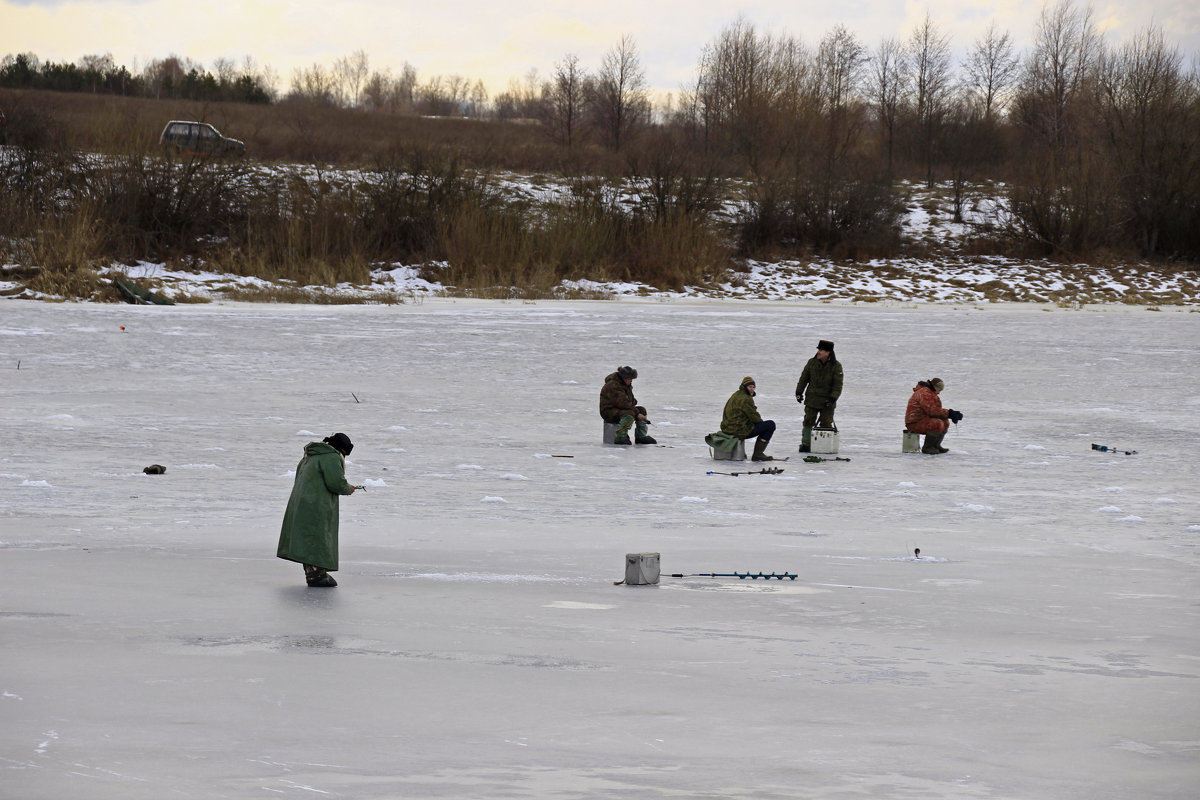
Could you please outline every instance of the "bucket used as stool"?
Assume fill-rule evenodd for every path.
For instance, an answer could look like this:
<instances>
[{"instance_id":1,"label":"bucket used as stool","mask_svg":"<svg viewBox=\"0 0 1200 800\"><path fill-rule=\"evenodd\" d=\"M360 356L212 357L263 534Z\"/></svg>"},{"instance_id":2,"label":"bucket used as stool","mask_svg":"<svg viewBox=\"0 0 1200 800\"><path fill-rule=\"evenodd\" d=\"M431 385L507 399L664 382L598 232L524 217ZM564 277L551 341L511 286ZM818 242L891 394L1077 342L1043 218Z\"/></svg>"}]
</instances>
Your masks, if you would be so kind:
<instances>
[{"instance_id":1,"label":"bucket used as stool","mask_svg":"<svg viewBox=\"0 0 1200 800\"><path fill-rule=\"evenodd\" d=\"M838 450L838 431L835 425L834 427L813 427L811 433L810 448L810 452L814 454L837 454Z\"/></svg>"},{"instance_id":2,"label":"bucket used as stool","mask_svg":"<svg viewBox=\"0 0 1200 800\"><path fill-rule=\"evenodd\" d=\"M727 451L722 451L715 448L711 448L712 456L714 460L726 460L743 461L747 458L745 449L744 440L739 440L731 450Z\"/></svg>"},{"instance_id":3,"label":"bucket used as stool","mask_svg":"<svg viewBox=\"0 0 1200 800\"><path fill-rule=\"evenodd\" d=\"M920 452L920 434L914 431L904 430L902 442L902 453L915 453Z\"/></svg>"},{"instance_id":4,"label":"bucket used as stool","mask_svg":"<svg viewBox=\"0 0 1200 800\"><path fill-rule=\"evenodd\" d=\"M605 422L603 429L603 444L615 444L616 432L618 428L618 424Z\"/></svg>"},{"instance_id":5,"label":"bucket used as stool","mask_svg":"<svg viewBox=\"0 0 1200 800\"><path fill-rule=\"evenodd\" d=\"M660 553L633 553L626 555L625 584L630 585L651 585L659 583L660 575Z\"/></svg>"}]
</instances>

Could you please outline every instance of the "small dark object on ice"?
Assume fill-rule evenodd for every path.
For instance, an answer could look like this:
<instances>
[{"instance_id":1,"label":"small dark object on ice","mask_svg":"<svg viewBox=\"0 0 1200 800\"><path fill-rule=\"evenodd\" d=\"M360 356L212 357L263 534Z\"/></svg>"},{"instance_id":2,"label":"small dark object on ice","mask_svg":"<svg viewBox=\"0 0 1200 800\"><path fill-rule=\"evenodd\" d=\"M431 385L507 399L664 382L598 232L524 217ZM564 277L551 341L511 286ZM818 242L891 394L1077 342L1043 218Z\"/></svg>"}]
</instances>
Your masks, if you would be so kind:
<instances>
[{"instance_id":1,"label":"small dark object on ice","mask_svg":"<svg viewBox=\"0 0 1200 800\"><path fill-rule=\"evenodd\" d=\"M802 460L808 463L817 463L829 461L840 461L849 462L851 459L847 457L831 457L825 458L813 455L809 455Z\"/></svg>"},{"instance_id":2,"label":"small dark object on ice","mask_svg":"<svg viewBox=\"0 0 1200 800\"><path fill-rule=\"evenodd\" d=\"M1092 450L1102 452L1110 452L1116 454L1134 455L1138 452L1135 450L1122 450L1122 449L1093 443L1091 446Z\"/></svg>"},{"instance_id":3,"label":"small dark object on ice","mask_svg":"<svg viewBox=\"0 0 1200 800\"><path fill-rule=\"evenodd\" d=\"M146 474L164 474L166 471L166 467L158 464L154 464L144 468L143 471Z\"/></svg>"},{"instance_id":4,"label":"small dark object on ice","mask_svg":"<svg viewBox=\"0 0 1200 800\"><path fill-rule=\"evenodd\" d=\"M920 558L920 548L915 548L914 551L914 558Z\"/></svg>"}]
</instances>

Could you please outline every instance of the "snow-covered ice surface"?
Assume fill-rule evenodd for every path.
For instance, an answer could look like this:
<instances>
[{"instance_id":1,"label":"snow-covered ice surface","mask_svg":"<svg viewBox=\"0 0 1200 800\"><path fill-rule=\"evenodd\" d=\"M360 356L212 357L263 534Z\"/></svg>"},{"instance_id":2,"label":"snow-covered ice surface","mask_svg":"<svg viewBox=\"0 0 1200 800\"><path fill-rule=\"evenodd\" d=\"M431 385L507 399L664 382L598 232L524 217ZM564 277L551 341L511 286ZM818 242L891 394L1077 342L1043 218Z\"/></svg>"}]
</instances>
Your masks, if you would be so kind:
<instances>
[{"instance_id":1,"label":"snow-covered ice surface","mask_svg":"<svg viewBox=\"0 0 1200 800\"><path fill-rule=\"evenodd\" d=\"M612 798L1195 798L1200 781L1200 502L1195 488L1200 435L1200 325L1188 311L849 307L713 302L498 302L429 300L419 305L304 307L239 304L160 307L9 303L0 308L0 392L5 445L0 451L0 796L17 800L211 798ZM368 489L343 500L340 587L307 590L299 566L274 558L278 525L304 443L340 430L355 440L347 476ZM843 462L808 464L796 458L800 411L791 391L818 338L834 339L847 376L838 414ZM703 441L743 374L757 378L760 409L781 427L769 452L792 456L781 475L707 475L753 467L710 460ZM602 377L624 362L639 368L635 389L662 447L605 448L595 404ZM944 377L944 401L967 414L940 457L901 454L902 410L916 379ZM626 553L660 551L664 573L791 571L796 581L664 577L658 587L619 586ZM1092 443L1139 451L1130 456L1092 451Z\"/></svg>"}]
</instances>

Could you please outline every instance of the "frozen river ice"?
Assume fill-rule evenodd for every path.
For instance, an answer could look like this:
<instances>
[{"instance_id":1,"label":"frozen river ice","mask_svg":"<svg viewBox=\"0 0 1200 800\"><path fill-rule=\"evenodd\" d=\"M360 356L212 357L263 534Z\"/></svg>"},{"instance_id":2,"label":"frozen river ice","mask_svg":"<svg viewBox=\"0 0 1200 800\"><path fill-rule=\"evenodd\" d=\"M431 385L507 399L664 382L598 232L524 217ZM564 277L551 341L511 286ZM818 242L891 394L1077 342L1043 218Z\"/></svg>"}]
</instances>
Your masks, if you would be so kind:
<instances>
[{"instance_id":1,"label":"frozen river ice","mask_svg":"<svg viewBox=\"0 0 1200 800\"><path fill-rule=\"evenodd\" d=\"M1186 311L653 302L498 302L433 300L416 305L323 307L232 305L154 307L0 302L0 396L5 444L0 451L0 796L14 800L211 798L845 798L1113 800L1196 797L1200 780L1200 550L1200 317ZM303 445L337 430L355 440L346 475L369 489L343 499L339 588L306 589L299 566L273 557L280 520ZM723 403L745 374L757 378L760 411L780 426L769 453L792 456L781 475L707 475L751 466L712 462L702 437L717 428ZM847 379L837 415L844 463L798 462L800 410L791 393L819 338L834 339ZM602 377L626 362L641 372L634 388L663 447L605 448L596 407ZM945 378L944 403L967 414L938 458L900 453L903 408L916 380ZM658 587L619 586L626 552L660 551L664 572L794 571L796 582L664 577ZM1092 442L1139 451L1130 456L1092 451Z\"/></svg>"}]
</instances>

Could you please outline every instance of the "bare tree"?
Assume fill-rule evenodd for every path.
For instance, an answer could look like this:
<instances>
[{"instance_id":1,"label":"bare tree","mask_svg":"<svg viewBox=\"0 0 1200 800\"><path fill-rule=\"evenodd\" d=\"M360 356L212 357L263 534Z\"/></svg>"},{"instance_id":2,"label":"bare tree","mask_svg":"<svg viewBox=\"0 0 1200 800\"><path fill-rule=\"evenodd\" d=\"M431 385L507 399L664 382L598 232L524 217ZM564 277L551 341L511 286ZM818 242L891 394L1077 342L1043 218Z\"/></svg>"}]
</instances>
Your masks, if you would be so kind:
<instances>
[{"instance_id":1,"label":"bare tree","mask_svg":"<svg viewBox=\"0 0 1200 800\"><path fill-rule=\"evenodd\" d=\"M1044 7L1036 27L1032 50L1026 61L1021 84L1022 122L1056 150L1065 146L1076 116L1072 111L1087 88L1089 79L1093 75L1101 43L1093 22L1091 7L1079 10L1071 0L1060 0L1056 5Z\"/></svg>"},{"instance_id":2,"label":"bare tree","mask_svg":"<svg viewBox=\"0 0 1200 800\"><path fill-rule=\"evenodd\" d=\"M1004 111L1009 101L1009 95L1019 76L1020 61L1015 54L1012 41L1007 31L999 32L993 19L988 26L983 36L977 39L967 54L963 67L966 74L965 88L975 103L980 107L984 120L990 122Z\"/></svg>"},{"instance_id":3,"label":"bare tree","mask_svg":"<svg viewBox=\"0 0 1200 800\"><path fill-rule=\"evenodd\" d=\"M102 55L94 54L81 56L80 65L84 72L91 76L92 84L92 91L95 92L106 76L117 71L115 63L111 54L107 53Z\"/></svg>"},{"instance_id":4,"label":"bare tree","mask_svg":"<svg viewBox=\"0 0 1200 800\"><path fill-rule=\"evenodd\" d=\"M342 105L357 107L360 101L361 92L369 73L369 64L368 55L360 49L346 57L337 59L334 65L334 72L338 86L337 92Z\"/></svg>"},{"instance_id":5,"label":"bare tree","mask_svg":"<svg viewBox=\"0 0 1200 800\"><path fill-rule=\"evenodd\" d=\"M925 19L914 30L908 39L908 55L911 65L910 76L913 107L918 134L919 148L926 167L926 183L931 186L934 181L934 167L939 136L951 96L951 50L949 36L942 33L927 13Z\"/></svg>"},{"instance_id":6,"label":"bare tree","mask_svg":"<svg viewBox=\"0 0 1200 800\"><path fill-rule=\"evenodd\" d=\"M545 127L549 135L560 144L570 148L579 143L584 111L586 72L580 67L578 57L574 54L567 54L562 60L556 63L551 80L547 85L547 94L543 106Z\"/></svg>"},{"instance_id":7,"label":"bare tree","mask_svg":"<svg viewBox=\"0 0 1200 800\"><path fill-rule=\"evenodd\" d=\"M233 59L225 57L218 57L213 62L213 70L216 75L218 83L223 89L227 89L232 86L239 76L236 63Z\"/></svg>"},{"instance_id":8,"label":"bare tree","mask_svg":"<svg viewBox=\"0 0 1200 800\"><path fill-rule=\"evenodd\" d=\"M856 143L861 129L857 106L864 68L868 61L865 48L853 33L841 25L836 25L822 40L818 48L816 62L816 86L820 112L824 120L825 133L823 156L829 169L847 158Z\"/></svg>"},{"instance_id":9,"label":"bare tree","mask_svg":"<svg viewBox=\"0 0 1200 800\"><path fill-rule=\"evenodd\" d=\"M488 99L488 93L485 86L482 81L477 79L475 83L469 88L468 101L470 109L468 116L479 117L484 115Z\"/></svg>"},{"instance_id":10,"label":"bare tree","mask_svg":"<svg viewBox=\"0 0 1200 800\"><path fill-rule=\"evenodd\" d=\"M761 34L740 17L703 50L695 89L683 102L690 112L692 124L700 131L704 146L735 156L757 175L771 170L783 156L797 124L796 117L811 69L810 57L798 40Z\"/></svg>"},{"instance_id":11,"label":"bare tree","mask_svg":"<svg viewBox=\"0 0 1200 800\"><path fill-rule=\"evenodd\" d=\"M608 51L604 57L592 87L590 102L594 122L606 144L614 150L620 151L641 127L647 124L649 116L649 103L646 79L640 60L636 43L631 35L623 35L618 44Z\"/></svg>"},{"instance_id":12,"label":"bare tree","mask_svg":"<svg viewBox=\"0 0 1200 800\"><path fill-rule=\"evenodd\" d=\"M335 105L337 83L335 77L320 64L315 64L309 68L298 68L293 71L289 98L318 105Z\"/></svg>"},{"instance_id":13,"label":"bare tree","mask_svg":"<svg viewBox=\"0 0 1200 800\"><path fill-rule=\"evenodd\" d=\"M1195 229L1195 200L1200 184L1200 103L1196 82L1184 71L1180 50L1166 44L1161 28L1151 27L1139 32L1117 52L1100 58L1098 71L1099 103L1109 162L1113 166L1129 235L1143 255L1183 250L1177 231ZM1199 237L1192 233L1192 248Z\"/></svg>"},{"instance_id":14,"label":"bare tree","mask_svg":"<svg viewBox=\"0 0 1200 800\"><path fill-rule=\"evenodd\" d=\"M874 108L886 154L887 173L889 184L894 174L894 156L898 117L907 94L908 78L908 64L904 47L894 38L887 38L880 43L870 61L870 69L866 93Z\"/></svg>"},{"instance_id":15,"label":"bare tree","mask_svg":"<svg viewBox=\"0 0 1200 800\"><path fill-rule=\"evenodd\" d=\"M495 113L499 119L542 119L542 98L546 94L545 88L540 84L537 69L533 68L528 71L523 79L511 78L507 90L495 98Z\"/></svg>"}]
</instances>

